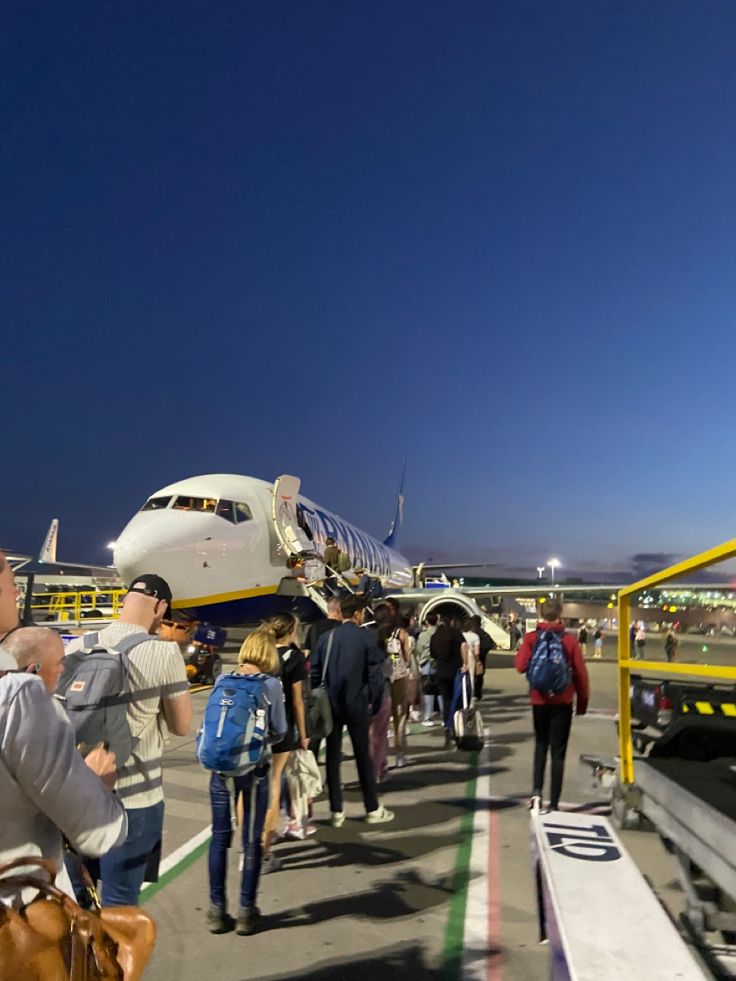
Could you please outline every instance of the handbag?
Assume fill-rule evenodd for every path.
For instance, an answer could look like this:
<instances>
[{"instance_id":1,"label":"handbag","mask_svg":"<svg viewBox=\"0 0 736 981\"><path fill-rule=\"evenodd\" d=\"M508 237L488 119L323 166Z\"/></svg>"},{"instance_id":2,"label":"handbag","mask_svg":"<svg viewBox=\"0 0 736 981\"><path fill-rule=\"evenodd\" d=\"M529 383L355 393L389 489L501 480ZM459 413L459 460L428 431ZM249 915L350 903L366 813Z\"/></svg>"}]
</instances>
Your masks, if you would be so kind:
<instances>
[{"instance_id":1,"label":"handbag","mask_svg":"<svg viewBox=\"0 0 736 981\"><path fill-rule=\"evenodd\" d=\"M330 735L334 726L331 702L325 686L326 675L334 639L334 627L330 632L327 642L327 648L325 662L322 674L320 687L310 689L307 708L309 736L314 739L323 739Z\"/></svg>"},{"instance_id":2,"label":"handbag","mask_svg":"<svg viewBox=\"0 0 736 981\"><path fill-rule=\"evenodd\" d=\"M0 981L139 981L155 944L156 926L152 918L138 907L114 907L87 911L55 886L56 868L54 861L33 856L19 858L0 867L3 888L18 890L33 888L39 892L34 900L18 909L0 904ZM34 866L46 874L44 879L35 872L24 871L13 876L5 875L15 868Z\"/></svg>"},{"instance_id":3,"label":"handbag","mask_svg":"<svg viewBox=\"0 0 736 981\"><path fill-rule=\"evenodd\" d=\"M470 704L468 693L470 682L469 674L464 673L461 680L462 705L455 713L453 721L456 745L459 750L472 751L479 751L484 746L484 731L482 718L476 704Z\"/></svg>"},{"instance_id":4,"label":"handbag","mask_svg":"<svg viewBox=\"0 0 736 981\"><path fill-rule=\"evenodd\" d=\"M386 643L386 649L390 659L392 672L390 681L393 683L409 676L409 667L404 657L403 651L403 647L398 629L396 629L388 639Z\"/></svg>"}]
</instances>

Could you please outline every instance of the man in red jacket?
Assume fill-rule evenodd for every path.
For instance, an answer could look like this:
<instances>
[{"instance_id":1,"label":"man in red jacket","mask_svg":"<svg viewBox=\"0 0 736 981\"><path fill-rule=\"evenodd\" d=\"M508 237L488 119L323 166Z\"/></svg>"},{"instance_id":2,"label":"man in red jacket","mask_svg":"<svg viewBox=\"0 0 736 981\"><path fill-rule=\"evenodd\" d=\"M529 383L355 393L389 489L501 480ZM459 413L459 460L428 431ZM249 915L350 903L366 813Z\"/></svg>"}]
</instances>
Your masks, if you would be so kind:
<instances>
[{"instance_id":1,"label":"man in red jacket","mask_svg":"<svg viewBox=\"0 0 736 981\"><path fill-rule=\"evenodd\" d=\"M571 666L572 672L572 681L565 691L552 695L534 689L530 690L535 736L532 806L536 797L541 804L547 753L551 755L551 777L550 810L558 810L563 781L564 765L572 718L573 700L577 696L576 715L584 715L587 709L589 694L589 679L578 642L573 636L567 634L561 619L562 601L557 596L546 601L543 608L546 619L539 623L537 630L526 634L519 650L515 656L515 667L521 673L526 673L537 641L543 632L550 631L560 634L563 651Z\"/></svg>"}]
</instances>

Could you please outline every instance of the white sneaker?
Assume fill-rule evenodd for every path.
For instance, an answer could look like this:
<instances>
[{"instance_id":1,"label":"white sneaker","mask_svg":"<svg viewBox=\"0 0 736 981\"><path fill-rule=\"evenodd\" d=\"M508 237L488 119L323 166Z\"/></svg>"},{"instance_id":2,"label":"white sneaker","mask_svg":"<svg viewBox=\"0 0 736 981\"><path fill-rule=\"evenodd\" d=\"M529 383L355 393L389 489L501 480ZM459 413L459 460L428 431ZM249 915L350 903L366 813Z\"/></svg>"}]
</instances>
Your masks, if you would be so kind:
<instances>
[{"instance_id":1,"label":"white sneaker","mask_svg":"<svg viewBox=\"0 0 736 981\"><path fill-rule=\"evenodd\" d=\"M406 767L407 763L407 757L403 754L398 754L396 761L396 767L401 768Z\"/></svg>"},{"instance_id":2,"label":"white sneaker","mask_svg":"<svg viewBox=\"0 0 736 981\"><path fill-rule=\"evenodd\" d=\"M428 719L424 719L421 724L426 727L433 727L437 724L434 719L430 718Z\"/></svg>"},{"instance_id":3,"label":"white sneaker","mask_svg":"<svg viewBox=\"0 0 736 981\"><path fill-rule=\"evenodd\" d=\"M381 806L375 810L366 813L365 819L367 823L372 824L387 823L394 820L395 814L383 806Z\"/></svg>"},{"instance_id":4,"label":"white sneaker","mask_svg":"<svg viewBox=\"0 0 736 981\"><path fill-rule=\"evenodd\" d=\"M346 818L345 812L332 812L331 823L332 827L337 828L342 827L345 822Z\"/></svg>"}]
</instances>

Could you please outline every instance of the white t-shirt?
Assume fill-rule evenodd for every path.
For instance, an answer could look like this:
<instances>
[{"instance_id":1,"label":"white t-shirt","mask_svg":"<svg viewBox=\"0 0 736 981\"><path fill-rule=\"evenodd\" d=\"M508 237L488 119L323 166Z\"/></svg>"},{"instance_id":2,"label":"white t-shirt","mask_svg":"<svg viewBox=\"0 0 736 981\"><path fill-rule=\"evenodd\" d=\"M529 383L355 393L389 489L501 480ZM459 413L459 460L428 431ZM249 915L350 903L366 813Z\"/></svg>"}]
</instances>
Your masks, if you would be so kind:
<instances>
[{"instance_id":1,"label":"white t-shirt","mask_svg":"<svg viewBox=\"0 0 736 981\"><path fill-rule=\"evenodd\" d=\"M472 631L464 631L463 636L468 648L468 669L472 678L475 673L475 665L476 661L479 656L480 642L479 635Z\"/></svg>"},{"instance_id":2,"label":"white t-shirt","mask_svg":"<svg viewBox=\"0 0 736 981\"><path fill-rule=\"evenodd\" d=\"M185 666L178 644L153 638L132 648L128 655L131 691L140 695L132 700L127 713L132 736L138 741L132 755L119 770L115 790L127 809L149 807L163 800L162 766L165 720L163 714L162 700L179 697L189 689ZM141 633L142 628L138 625L116 622L99 632L98 645L112 647L126 635ZM86 646L83 637L70 643L66 651L71 652Z\"/></svg>"}]
</instances>

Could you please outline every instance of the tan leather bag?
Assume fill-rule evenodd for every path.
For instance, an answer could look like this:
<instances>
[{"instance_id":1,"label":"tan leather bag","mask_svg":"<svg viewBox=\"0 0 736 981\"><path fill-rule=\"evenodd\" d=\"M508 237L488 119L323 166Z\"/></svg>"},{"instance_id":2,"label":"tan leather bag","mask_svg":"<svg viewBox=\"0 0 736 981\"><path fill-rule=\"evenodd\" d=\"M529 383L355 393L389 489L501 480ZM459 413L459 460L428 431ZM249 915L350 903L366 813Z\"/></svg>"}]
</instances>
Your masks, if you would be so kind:
<instances>
[{"instance_id":1,"label":"tan leather bag","mask_svg":"<svg viewBox=\"0 0 736 981\"><path fill-rule=\"evenodd\" d=\"M11 890L30 888L38 889L38 897L17 911L0 903L0 981L139 981L155 944L156 928L153 919L138 907L113 907L96 911L85 910L55 886L56 867L53 861L35 857L18 859L0 867L3 886ZM16 867L37 866L43 873L26 872L13 876L5 875Z\"/></svg>"}]
</instances>

